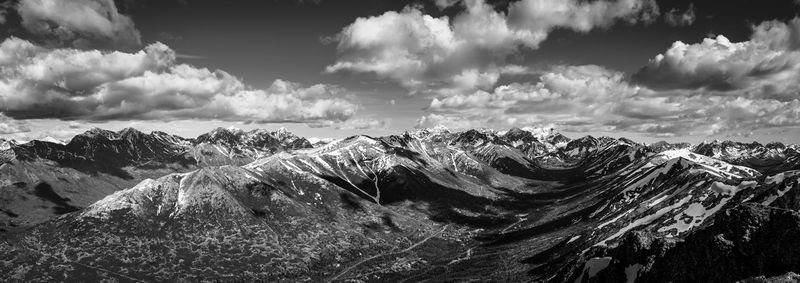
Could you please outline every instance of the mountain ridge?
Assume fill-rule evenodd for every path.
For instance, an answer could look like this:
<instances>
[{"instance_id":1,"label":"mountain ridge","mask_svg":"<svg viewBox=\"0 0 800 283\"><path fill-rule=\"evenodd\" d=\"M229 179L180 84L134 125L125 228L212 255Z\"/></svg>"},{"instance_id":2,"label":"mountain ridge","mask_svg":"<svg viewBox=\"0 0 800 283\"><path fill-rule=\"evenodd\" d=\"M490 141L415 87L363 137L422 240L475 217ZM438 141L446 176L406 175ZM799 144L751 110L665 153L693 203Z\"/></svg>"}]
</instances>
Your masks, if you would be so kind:
<instances>
[{"instance_id":1,"label":"mountain ridge","mask_svg":"<svg viewBox=\"0 0 800 283\"><path fill-rule=\"evenodd\" d=\"M46 156L95 162L109 155L122 157L110 164L136 164L122 169L147 172L121 183L101 172L88 179L104 178L122 188L102 191L92 204L76 205L73 200L92 191L69 194L61 187L33 190L49 197L59 211L75 211L55 217L41 217L37 225L14 230L0 246L9 265L0 265L0 270L12 272L22 281L70 275L92 281L114 276L61 260L81 253L81 262L101 265L108 270L149 281L194 280L201 278L307 281L338 280L419 280L448 281L478 278L490 280L575 281L655 280L675 270L663 266L673 255L701 259L703 250L684 249L682 242L705 241L704 231L715 231L733 215L744 222L771 223L757 207L800 210L800 175L790 162L751 168L754 158L795 158L794 146L726 143L680 144L641 144L625 138L593 137L570 139L549 129L471 130L457 132L440 127L381 137L359 135L313 145L308 141L284 131L216 129L193 140L160 133L146 134L128 129L117 132L93 130L61 146L36 141L17 150L42 147L31 159L13 160L0 166L0 175L26 168L27 172L44 172L43 168L75 169L41 161ZM770 259L784 268L751 270L725 277L734 280L799 272L792 261ZM151 261L127 242L175 263L143 264ZM33 265L26 254L66 253L59 257L46 257L46 265ZM763 232L757 242L737 241L720 249L771 242L772 235ZM178 160L193 160L184 167L175 167L163 156L174 152ZM657 248L639 248L631 258L629 245L658 241ZM2 210L11 218L28 217L11 205ZM160 171L146 171L142 161L166 164ZM37 243L35 249L18 246L16 238ZM730 230L733 234L768 229L754 226L753 230ZM24 192L30 185L5 185ZM742 261L724 261L728 269ZM259 247L248 252L237 247ZM709 277L682 277L684 281ZM246 257L252 265L239 264ZM215 266L198 272L200 266ZM717 157L699 154L713 152ZM795 219L781 214L780 219Z\"/></svg>"}]
</instances>

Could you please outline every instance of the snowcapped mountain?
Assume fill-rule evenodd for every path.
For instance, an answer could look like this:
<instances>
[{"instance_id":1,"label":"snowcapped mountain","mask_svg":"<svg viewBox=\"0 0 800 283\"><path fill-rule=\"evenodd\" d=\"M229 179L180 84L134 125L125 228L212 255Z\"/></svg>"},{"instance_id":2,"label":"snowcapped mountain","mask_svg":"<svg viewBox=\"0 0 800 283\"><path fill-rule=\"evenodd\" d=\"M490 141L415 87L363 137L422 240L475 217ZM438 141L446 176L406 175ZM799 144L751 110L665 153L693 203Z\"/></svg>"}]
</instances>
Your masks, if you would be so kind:
<instances>
[{"instance_id":1,"label":"snowcapped mountain","mask_svg":"<svg viewBox=\"0 0 800 283\"><path fill-rule=\"evenodd\" d=\"M169 173L188 172L204 166L243 165L276 152L311 147L307 141L283 130L271 132L260 130L246 132L234 129L216 129L195 139L189 139L157 131L147 134L132 128L127 128L117 132L95 128L75 136L67 143L52 141L45 139L19 144L12 141L4 143L9 147L0 151L0 175L3 179L0 183L0 205L6 213L0 213L0 223L4 224L3 230L29 226L89 205L115 191L130 187L147 178L155 178Z\"/></svg>"},{"instance_id":2,"label":"snowcapped mountain","mask_svg":"<svg viewBox=\"0 0 800 283\"><path fill-rule=\"evenodd\" d=\"M259 158L271 155L279 151L292 150L305 148L309 148L313 145L307 140L290 133L283 128L270 132L262 129L258 129L247 132L234 128L218 128L208 133L201 135L196 139L192 141L193 146L192 151L194 159L204 166L215 166L231 164L242 165L249 163Z\"/></svg>"},{"instance_id":3,"label":"snowcapped mountain","mask_svg":"<svg viewBox=\"0 0 800 283\"><path fill-rule=\"evenodd\" d=\"M18 142L12 139L4 139L0 138L0 150L6 150L12 147L13 146L18 144Z\"/></svg>"},{"instance_id":4,"label":"snowcapped mountain","mask_svg":"<svg viewBox=\"0 0 800 283\"><path fill-rule=\"evenodd\" d=\"M695 146L693 152L711 157L734 164L747 166L768 173L775 173L788 170L796 169L800 169L800 165L797 161L800 154L796 145L787 145L777 142L764 145L756 142L750 143L744 143L728 141L720 141L716 140L711 142L704 142Z\"/></svg>"},{"instance_id":5,"label":"snowcapped mountain","mask_svg":"<svg viewBox=\"0 0 800 283\"><path fill-rule=\"evenodd\" d=\"M75 137L65 145L37 141L5 149L13 158L1 165L3 212L11 224L23 217L33 223L53 219L30 228L11 229L14 236L0 243L1 271L20 281L79 279L94 281L105 279L139 281L194 281L208 279L286 281L458 281L467 280L557 282L588 282L735 281L762 276L771 277L800 271L800 261L795 255L800 233L800 173L790 165L797 157L794 145L717 142L697 145L660 143L645 145L628 139L588 136L571 140L551 129L515 128L507 131L481 130L451 131L443 126L382 137L360 135L336 140L307 140L285 131L216 129L193 140L161 133L146 134L130 129L117 132L94 130ZM38 205L48 209L25 212Z\"/></svg>"},{"instance_id":6,"label":"snowcapped mountain","mask_svg":"<svg viewBox=\"0 0 800 283\"><path fill-rule=\"evenodd\" d=\"M648 146L652 151L656 152L660 152L668 150L674 150L678 149L691 148L692 146L691 144L687 143L669 143L665 141L658 141L660 142L653 143L648 145Z\"/></svg>"},{"instance_id":7,"label":"snowcapped mountain","mask_svg":"<svg viewBox=\"0 0 800 283\"><path fill-rule=\"evenodd\" d=\"M65 145L67 142L60 140L50 136L48 136L38 140L53 143Z\"/></svg>"},{"instance_id":8,"label":"snowcapped mountain","mask_svg":"<svg viewBox=\"0 0 800 283\"><path fill-rule=\"evenodd\" d=\"M234 128L217 128L208 133L201 135L192 142L195 144L207 143L211 144L224 145L234 149L253 148L268 150L309 148L311 145L305 138L299 137L289 132L284 128L274 131L267 131L262 129L258 129L247 132Z\"/></svg>"},{"instance_id":9,"label":"snowcapped mountain","mask_svg":"<svg viewBox=\"0 0 800 283\"><path fill-rule=\"evenodd\" d=\"M307 139L311 145L311 147L319 147L330 143L335 141L337 139L331 138L320 138L312 137Z\"/></svg>"}]
</instances>

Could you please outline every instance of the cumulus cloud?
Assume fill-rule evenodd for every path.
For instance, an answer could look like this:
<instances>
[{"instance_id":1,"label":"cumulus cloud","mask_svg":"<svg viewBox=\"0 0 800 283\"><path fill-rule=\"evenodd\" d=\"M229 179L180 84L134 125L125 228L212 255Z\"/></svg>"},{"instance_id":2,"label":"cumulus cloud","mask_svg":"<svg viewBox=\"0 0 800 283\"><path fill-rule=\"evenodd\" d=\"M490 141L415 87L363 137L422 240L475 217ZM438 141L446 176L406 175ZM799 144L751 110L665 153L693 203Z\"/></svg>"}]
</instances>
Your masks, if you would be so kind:
<instances>
[{"instance_id":1,"label":"cumulus cloud","mask_svg":"<svg viewBox=\"0 0 800 283\"><path fill-rule=\"evenodd\" d=\"M667 24L673 26L688 26L693 24L696 18L695 10L693 4L694 3L690 3L687 9L683 12L681 12L677 9L673 9L668 12L664 15L664 19Z\"/></svg>"},{"instance_id":2,"label":"cumulus cloud","mask_svg":"<svg viewBox=\"0 0 800 283\"><path fill-rule=\"evenodd\" d=\"M6 116L0 113L0 134L12 134L30 132L31 130L29 126L23 121L19 121Z\"/></svg>"},{"instance_id":3,"label":"cumulus cloud","mask_svg":"<svg viewBox=\"0 0 800 283\"><path fill-rule=\"evenodd\" d=\"M433 99L427 109L429 114L419 120L421 126L437 123L458 127L470 127L477 125L499 128L522 126L555 124L565 130L578 131L623 131L643 133L657 136L702 135L749 132L758 129L800 126L800 19L796 18L787 22L769 21L753 26L753 32L749 40L742 42L731 42L722 35L694 44L676 42L663 54L658 55L629 79L625 74L596 66L557 66L530 81L506 84L487 91L478 90L467 94L440 96Z\"/></svg>"},{"instance_id":4,"label":"cumulus cloud","mask_svg":"<svg viewBox=\"0 0 800 283\"><path fill-rule=\"evenodd\" d=\"M186 119L191 118L233 120L264 122L329 120L344 121L356 114L357 106L342 87L321 84L306 86L277 79L268 89L254 89L223 70L212 70L176 63L174 51L164 44L154 43L135 53L88 51L73 49L48 49L18 38L9 38L0 45L0 112L17 119L34 118L82 119L88 120L137 119Z\"/></svg>"},{"instance_id":5,"label":"cumulus cloud","mask_svg":"<svg viewBox=\"0 0 800 283\"><path fill-rule=\"evenodd\" d=\"M390 126L392 119L388 118L364 117L360 117L358 118L354 118L343 121L323 120L325 121L315 121L307 122L306 125L311 128L316 128L331 127L340 130L385 130Z\"/></svg>"},{"instance_id":6,"label":"cumulus cloud","mask_svg":"<svg viewBox=\"0 0 800 283\"><path fill-rule=\"evenodd\" d=\"M335 38L339 55L337 61L325 69L328 73L347 72L374 74L379 78L391 80L410 90L411 93L426 92L457 94L477 89L488 90L496 84L500 76L506 74L519 74L521 69L506 65L505 58L523 48L536 49L553 29L562 28L583 32L598 28L606 28L619 21L629 22L652 21L658 14L658 9L653 0L584 1L572 0L523 0L509 4L508 11L499 11L482 0L467 0L463 1L438 1L439 6L460 5L464 10L453 17L432 17L413 5L398 12L391 11L377 16L360 18L343 29Z\"/></svg>"},{"instance_id":7,"label":"cumulus cloud","mask_svg":"<svg viewBox=\"0 0 800 283\"><path fill-rule=\"evenodd\" d=\"M432 113L421 117L417 121L415 127L418 128L431 128L439 125L443 125L455 129L473 129L487 126L485 117L469 117L446 115Z\"/></svg>"},{"instance_id":8,"label":"cumulus cloud","mask_svg":"<svg viewBox=\"0 0 800 283\"><path fill-rule=\"evenodd\" d=\"M547 125L554 124L567 131L619 131L636 132L660 136L687 135L707 135L736 130L751 130L761 128L793 126L800 126L800 101L750 98L745 95L718 95L680 90L655 90L628 82L622 73L595 66L558 66L540 76L536 83L516 83L500 86L489 92L479 91L471 94L434 98L428 108L431 113L418 120L418 127L427 127L439 124L455 128L471 128L477 126L504 128L515 126Z\"/></svg>"},{"instance_id":9,"label":"cumulus cloud","mask_svg":"<svg viewBox=\"0 0 800 283\"><path fill-rule=\"evenodd\" d=\"M357 118L346 121L338 124L334 128L341 130L362 130L387 129L392 121L388 118L383 119L377 118L371 117L373 118Z\"/></svg>"},{"instance_id":10,"label":"cumulus cloud","mask_svg":"<svg viewBox=\"0 0 800 283\"><path fill-rule=\"evenodd\" d=\"M9 11L13 8L13 3L11 2L6 2L4 3L0 3L0 25L3 25L7 23L7 19Z\"/></svg>"},{"instance_id":11,"label":"cumulus cloud","mask_svg":"<svg viewBox=\"0 0 800 283\"><path fill-rule=\"evenodd\" d=\"M130 17L120 14L113 0L72 0L68 1L56 0L21 0L17 6L17 11L22 20L22 26L31 33L74 46L85 48L95 42L107 43L117 46L137 46L141 44L140 34Z\"/></svg>"},{"instance_id":12,"label":"cumulus cloud","mask_svg":"<svg viewBox=\"0 0 800 283\"><path fill-rule=\"evenodd\" d=\"M619 101L638 95L641 89L626 83L624 74L593 65L584 66L557 66L539 76L537 82L513 83L496 87L492 92L478 91L470 94L446 96L439 98L434 98L427 109L433 113L417 122L421 125L441 123L449 127L458 128L481 124L488 127L503 127L521 125L541 124L580 125L587 122L602 123L599 119L613 120L613 115Z\"/></svg>"},{"instance_id":13,"label":"cumulus cloud","mask_svg":"<svg viewBox=\"0 0 800 283\"><path fill-rule=\"evenodd\" d=\"M634 80L655 89L670 89L701 90L709 92L717 92L721 94L744 95L751 98L773 98L785 101L795 99L800 88L800 18L796 18L786 23L775 21L770 21L754 26L750 40L741 42L730 42L724 35L719 35L715 38L707 38L697 44L687 44L679 41L674 43L665 53L659 54L633 76Z\"/></svg>"}]
</instances>

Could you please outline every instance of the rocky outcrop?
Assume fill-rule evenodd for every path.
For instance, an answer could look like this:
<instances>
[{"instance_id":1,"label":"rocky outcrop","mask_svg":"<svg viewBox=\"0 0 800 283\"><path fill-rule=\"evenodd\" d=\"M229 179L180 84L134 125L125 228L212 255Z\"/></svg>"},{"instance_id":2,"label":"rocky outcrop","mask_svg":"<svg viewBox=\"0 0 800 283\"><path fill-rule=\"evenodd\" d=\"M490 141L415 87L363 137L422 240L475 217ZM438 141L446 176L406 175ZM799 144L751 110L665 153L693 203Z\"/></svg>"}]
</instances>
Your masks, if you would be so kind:
<instances>
[{"instance_id":1,"label":"rocky outcrop","mask_svg":"<svg viewBox=\"0 0 800 283\"><path fill-rule=\"evenodd\" d=\"M631 233L615 248L607 252L607 256L612 257L611 265L598 273L595 277L586 279L590 282L621 282L634 280L638 282L733 282L759 276L766 277L781 275L787 272L800 270L800 229L800 212L756 204L746 203L727 210L719 214L713 219L713 223L688 235L682 240L654 237L645 233Z\"/></svg>"}]
</instances>

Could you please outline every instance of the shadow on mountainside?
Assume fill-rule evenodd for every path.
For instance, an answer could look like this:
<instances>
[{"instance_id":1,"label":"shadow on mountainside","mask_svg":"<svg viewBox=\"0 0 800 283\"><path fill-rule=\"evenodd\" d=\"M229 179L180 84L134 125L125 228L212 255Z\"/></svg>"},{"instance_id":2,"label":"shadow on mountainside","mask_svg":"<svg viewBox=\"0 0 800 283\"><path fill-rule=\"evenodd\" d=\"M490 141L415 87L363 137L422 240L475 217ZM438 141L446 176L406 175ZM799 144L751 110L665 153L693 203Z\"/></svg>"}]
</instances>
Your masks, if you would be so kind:
<instances>
[{"instance_id":1,"label":"shadow on mountainside","mask_svg":"<svg viewBox=\"0 0 800 283\"><path fill-rule=\"evenodd\" d=\"M65 198L56 193L53 189L48 183L43 182L38 184L34 188L34 194L38 197L42 199L53 203L58 205L52 208L55 214L64 214L82 209L80 208L69 204L70 198Z\"/></svg>"}]
</instances>

